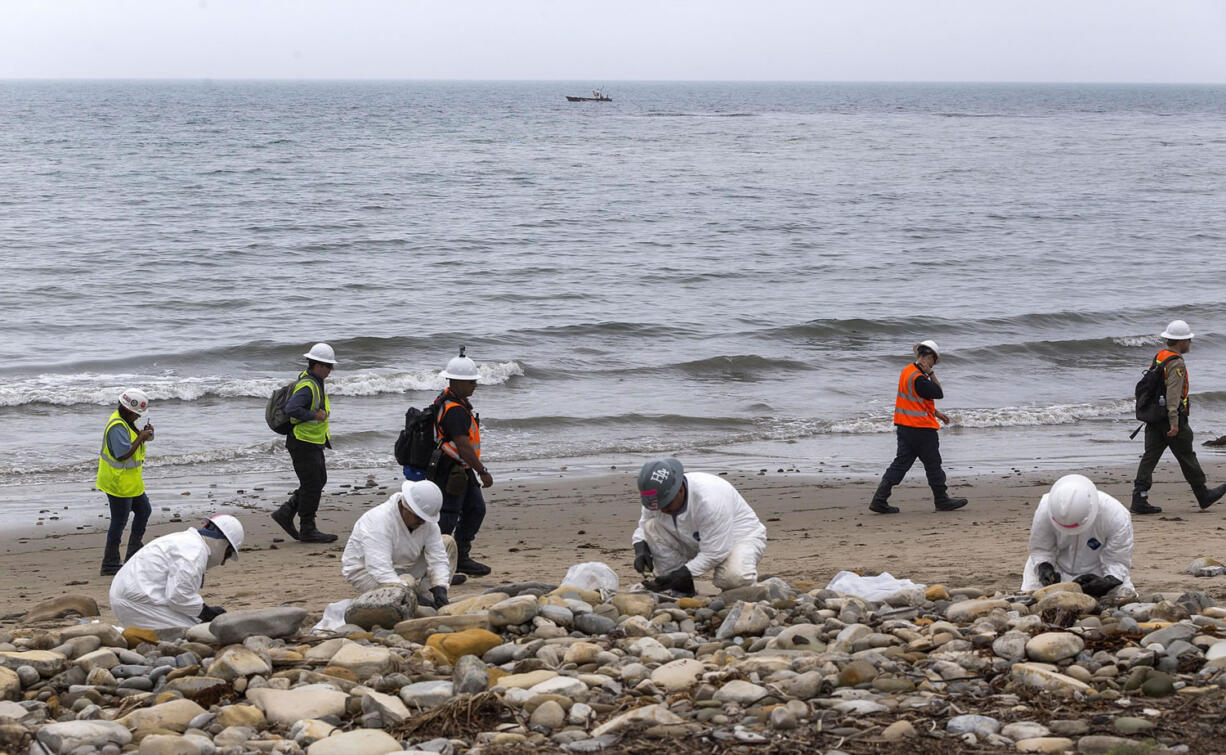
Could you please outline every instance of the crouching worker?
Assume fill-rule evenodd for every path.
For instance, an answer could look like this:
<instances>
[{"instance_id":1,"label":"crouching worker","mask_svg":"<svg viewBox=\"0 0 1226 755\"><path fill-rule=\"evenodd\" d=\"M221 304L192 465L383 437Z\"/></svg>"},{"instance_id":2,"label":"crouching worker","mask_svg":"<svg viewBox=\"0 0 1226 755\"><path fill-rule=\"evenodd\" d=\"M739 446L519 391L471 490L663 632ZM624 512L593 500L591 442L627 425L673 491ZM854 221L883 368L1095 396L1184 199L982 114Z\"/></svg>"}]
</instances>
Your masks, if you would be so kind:
<instances>
[{"instance_id":1,"label":"crouching worker","mask_svg":"<svg viewBox=\"0 0 1226 755\"><path fill-rule=\"evenodd\" d=\"M113 579L109 594L111 607L120 625L152 629L187 628L208 621L225 612L223 608L206 605L199 593L207 569L222 565L229 559L235 559L245 537L241 522L231 515L217 515L208 520L203 527L189 529L157 538L130 557Z\"/></svg>"},{"instance_id":2,"label":"crouching worker","mask_svg":"<svg viewBox=\"0 0 1226 755\"><path fill-rule=\"evenodd\" d=\"M400 492L362 515L355 524L342 556L342 575L360 594L384 585L405 585L416 591L419 605L441 608L449 602L447 587L457 564L457 546L452 536L441 534L438 524L443 499L441 491L435 483L428 481L405 481Z\"/></svg>"},{"instance_id":3,"label":"crouching worker","mask_svg":"<svg viewBox=\"0 0 1226 755\"><path fill-rule=\"evenodd\" d=\"M649 461L641 469L638 479L642 513L632 539L635 555L635 569L649 578L642 583L647 590L693 595L695 590L693 579L713 570L713 584L723 590L754 584L757 579L757 568L766 548L766 529L744 499L730 483L715 475L697 472L685 473L681 462L674 458Z\"/></svg>"},{"instance_id":4,"label":"crouching worker","mask_svg":"<svg viewBox=\"0 0 1226 755\"><path fill-rule=\"evenodd\" d=\"M1133 544L1132 520L1128 510L1116 499L1096 489L1092 481L1078 473L1061 477L1042 498L1034 515L1029 542L1029 557L1024 570L1022 591L1032 591L1044 586L1067 581L1077 582L1085 593L1097 597L1112 594L1130 594L1135 592L1130 578Z\"/></svg>"}]
</instances>

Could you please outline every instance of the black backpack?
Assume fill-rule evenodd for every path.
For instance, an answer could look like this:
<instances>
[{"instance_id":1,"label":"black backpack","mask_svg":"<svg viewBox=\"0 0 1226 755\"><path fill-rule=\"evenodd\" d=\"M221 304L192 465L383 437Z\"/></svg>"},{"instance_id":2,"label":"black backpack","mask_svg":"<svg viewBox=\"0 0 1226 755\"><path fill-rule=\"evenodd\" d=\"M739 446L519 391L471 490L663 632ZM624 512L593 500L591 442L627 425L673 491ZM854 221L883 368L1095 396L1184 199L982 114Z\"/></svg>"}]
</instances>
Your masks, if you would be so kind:
<instances>
[{"instance_id":1,"label":"black backpack","mask_svg":"<svg viewBox=\"0 0 1226 755\"><path fill-rule=\"evenodd\" d=\"M278 434L287 435L292 428L292 421L285 411L289 398L293 393L299 379L297 379L274 390L270 396L266 405L266 422L269 428Z\"/></svg>"},{"instance_id":2,"label":"black backpack","mask_svg":"<svg viewBox=\"0 0 1226 755\"><path fill-rule=\"evenodd\" d=\"M433 454L438 445L436 441L434 425L438 404L434 403L422 410L412 406L405 413L405 425L395 442L393 451L396 461L401 465L423 470L428 468Z\"/></svg>"},{"instance_id":3,"label":"black backpack","mask_svg":"<svg viewBox=\"0 0 1226 755\"><path fill-rule=\"evenodd\" d=\"M1165 402L1165 367L1173 359L1179 357L1173 357L1160 364L1156 358L1148 369L1144 371L1135 388L1135 415L1137 420L1147 423L1157 423L1168 419L1168 412Z\"/></svg>"}]
</instances>

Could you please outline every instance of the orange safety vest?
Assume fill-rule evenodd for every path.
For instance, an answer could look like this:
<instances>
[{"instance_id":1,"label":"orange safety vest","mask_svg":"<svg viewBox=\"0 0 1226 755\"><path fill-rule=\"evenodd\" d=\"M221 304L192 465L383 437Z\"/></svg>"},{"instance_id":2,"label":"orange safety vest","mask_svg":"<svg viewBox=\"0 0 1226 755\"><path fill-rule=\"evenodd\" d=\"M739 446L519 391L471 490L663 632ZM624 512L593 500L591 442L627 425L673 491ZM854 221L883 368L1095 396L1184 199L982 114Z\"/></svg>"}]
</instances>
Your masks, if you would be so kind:
<instances>
[{"instance_id":1,"label":"orange safety vest","mask_svg":"<svg viewBox=\"0 0 1226 755\"><path fill-rule=\"evenodd\" d=\"M444 395L443 402L438 412L435 424L436 438L440 443L444 438L442 422L447 412L455 407L459 407L468 413L470 417L468 432L468 440L479 459L481 455L479 422L475 414L461 403ZM466 468L470 467L460 456L458 449L454 442L449 441L441 443L441 450Z\"/></svg>"},{"instance_id":2,"label":"orange safety vest","mask_svg":"<svg viewBox=\"0 0 1226 755\"><path fill-rule=\"evenodd\" d=\"M1189 380L1186 368L1183 378L1183 387L1179 410L1187 416L1189 407ZM1155 363L1159 365L1163 365L1164 384L1165 382L1165 367L1164 363L1171 358L1182 358L1182 355L1168 349L1163 349L1155 356ZM1165 386L1163 390L1163 395L1165 395Z\"/></svg>"},{"instance_id":3,"label":"orange safety vest","mask_svg":"<svg viewBox=\"0 0 1226 755\"><path fill-rule=\"evenodd\" d=\"M920 398L915 391L915 380L923 374L916 364L912 363L903 369L900 375L893 420L895 425L922 428L940 428L935 415L936 408L933 400Z\"/></svg>"}]
</instances>

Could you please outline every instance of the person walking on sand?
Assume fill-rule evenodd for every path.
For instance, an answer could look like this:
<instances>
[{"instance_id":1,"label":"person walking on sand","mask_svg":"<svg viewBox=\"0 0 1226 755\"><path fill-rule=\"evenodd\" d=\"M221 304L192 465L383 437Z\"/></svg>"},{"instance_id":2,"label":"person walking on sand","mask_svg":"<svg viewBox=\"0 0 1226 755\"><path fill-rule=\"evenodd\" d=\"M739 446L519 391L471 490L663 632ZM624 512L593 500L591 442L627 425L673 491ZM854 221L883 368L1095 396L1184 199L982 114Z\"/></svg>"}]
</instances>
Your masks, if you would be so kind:
<instances>
[{"instance_id":1,"label":"person walking on sand","mask_svg":"<svg viewBox=\"0 0 1226 755\"><path fill-rule=\"evenodd\" d=\"M1167 345L1154 356L1153 366L1162 368L1165 381L1165 402L1167 416L1158 422L1145 423L1144 451L1136 473L1130 509L1135 514L1156 514L1162 511L1161 507L1149 504L1148 493L1152 485L1152 475L1164 451L1169 447L1180 466L1184 477L1191 487L1199 506L1203 510L1220 500L1226 492L1226 484L1209 489L1193 445L1193 433L1188 422L1189 408L1189 381L1184 355L1190 350L1193 334L1185 320L1173 320L1161 334Z\"/></svg>"},{"instance_id":2,"label":"person walking on sand","mask_svg":"<svg viewBox=\"0 0 1226 755\"><path fill-rule=\"evenodd\" d=\"M226 612L223 608L206 605L199 594L206 570L223 564L230 558L236 559L244 539L244 530L237 518L224 514L211 517L203 526L159 537L146 546L124 565L112 581L109 594L111 608L120 626L153 629L189 628L199 623L208 622Z\"/></svg>"},{"instance_id":3,"label":"person walking on sand","mask_svg":"<svg viewBox=\"0 0 1226 755\"><path fill-rule=\"evenodd\" d=\"M753 510L732 484L719 476L698 472L685 473L682 463L673 457L646 462L642 467L637 480L641 506L640 519L631 539L635 554L634 568L643 575L660 574L643 582L645 588L657 592L672 591L680 596L695 594L694 578L711 571L714 585L722 590L751 585L757 581L758 567L766 548L766 529Z\"/></svg>"},{"instance_id":4,"label":"person walking on sand","mask_svg":"<svg viewBox=\"0 0 1226 755\"><path fill-rule=\"evenodd\" d=\"M1134 538L1132 521L1128 512L1119 501L1097 489L1091 480L1081 474L1071 474L1060 478L1041 499L1033 517L1029 541L1029 556L1024 568L1021 591L1031 592L1045 586L1068 581L1077 582L1085 593L1098 598L1108 594L1136 594L1130 576Z\"/></svg>"},{"instance_id":5,"label":"person walking on sand","mask_svg":"<svg viewBox=\"0 0 1226 755\"><path fill-rule=\"evenodd\" d=\"M143 479L143 463L146 455L145 444L154 437L154 428L148 421L140 431L136 430L136 421L148 411L148 397L142 390L130 388L120 394L117 408L107 420L102 440L95 486L107 496L110 512L110 520L100 572L101 576L112 576L142 548L142 542L151 510ZM125 560L120 560L120 547L127 521L131 514L132 524Z\"/></svg>"},{"instance_id":6,"label":"person walking on sand","mask_svg":"<svg viewBox=\"0 0 1226 755\"><path fill-rule=\"evenodd\" d=\"M285 408L293 427L286 437L286 444L299 484L288 500L272 513L271 518L295 540L311 543L329 543L337 540L337 535L321 532L316 525L316 516L327 477L324 449L331 448L329 419L331 415L330 399L325 388L325 381L337 364L334 351L327 343L315 343L305 355L308 369L301 373ZM294 527L294 515L299 517L300 527Z\"/></svg>"},{"instance_id":7,"label":"person walking on sand","mask_svg":"<svg viewBox=\"0 0 1226 755\"><path fill-rule=\"evenodd\" d=\"M939 511L952 511L965 506L968 501L964 498L951 498L947 491L946 476L941 464L938 430L941 422L949 424L949 417L935 407L935 400L944 398L942 387L934 372L934 367L940 360L939 348L933 340L924 340L914 347L915 360L904 368L899 377L893 421L896 427L897 449L895 458L884 474L871 500L869 509L875 513L886 514L898 513L900 508L887 504L892 488L901 483L917 458L923 463L929 485L933 491L935 509Z\"/></svg>"},{"instance_id":8,"label":"person walking on sand","mask_svg":"<svg viewBox=\"0 0 1226 755\"><path fill-rule=\"evenodd\" d=\"M419 604L438 609L448 604L448 586L457 564L457 545L452 537L441 533L438 524L443 498L441 491L432 481L404 481L399 492L361 516L354 525L342 557L342 575L361 594L382 585L405 585L417 593Z\"/></svg>"},{"instance_id":9,"label":"person walking on sand","mask_svg":"<svg viewBox=\"0 0 1226 755\"><path fill-rule=\"evenodd\" d=\"M493 479L488 469L480 460L481 450L479 419L469 400L477 388L478 370L474 361L466 356L462 346L459 355L450 360L441 375L448 380L448 387L436 398L435 431L441 450L437 465L429 477L442 489L443 499L439 527L443 534L454 536L458 550L457 572L461 575L484 576L491 572L490 567L471 558L472 544L481 527L486 510L482 489L492 486Z\"/></svg>"}]
</instances>

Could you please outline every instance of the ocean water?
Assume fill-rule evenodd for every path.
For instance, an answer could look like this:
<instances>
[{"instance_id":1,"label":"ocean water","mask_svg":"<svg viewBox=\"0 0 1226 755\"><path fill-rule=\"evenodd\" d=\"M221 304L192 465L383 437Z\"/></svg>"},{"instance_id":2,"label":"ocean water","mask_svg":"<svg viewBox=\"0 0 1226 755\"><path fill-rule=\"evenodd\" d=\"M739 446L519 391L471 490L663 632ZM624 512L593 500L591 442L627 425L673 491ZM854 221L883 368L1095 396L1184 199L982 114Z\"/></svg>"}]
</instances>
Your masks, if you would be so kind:
<instances>
[{"instance_id":1,"label":"ocean water","mask_svg":"<svg viewBox=\"0 0 1226 755\"><path fill-rule=\"evenodd\" d=\"M444 382L436 374L461 344L482 366L478 406L489 465L500 477L632 467L654 454L678 454L692 465L877 476L893 454L891 411L896 378L916 341L933 337L943 348L944 410L956 419L942 443L950 475L1136 462L1141 441L1130 441L1132 389L1168 320L1184 317L1197 334L1190 356L1194 427L1202 439L1226 433L1226 319L1220 286L1226 274L1226 86L1171 86L605 83L612 103L566 103L588 83L300 82L9 82L0 82L0 304L5 356L0 365L0 506L88 502L103 423L120 388L142 386L154 400L149 417L158 428L145 475L152 489L169 478L293 477L280 440L262 422L266 395L301 369L301 354L316 340L335 346L333 478L392 468L391 446L408 405L425 405Z\"/></svg>"}]
</instances>

